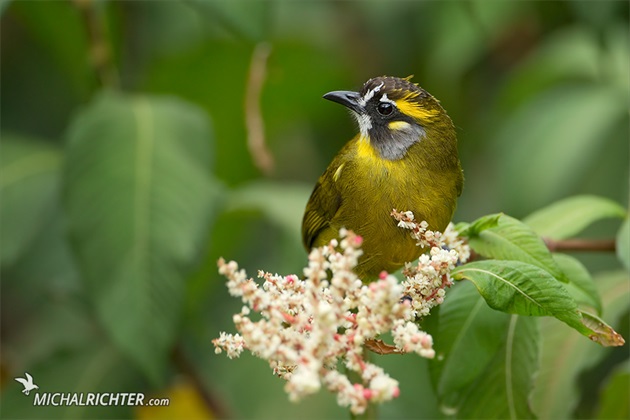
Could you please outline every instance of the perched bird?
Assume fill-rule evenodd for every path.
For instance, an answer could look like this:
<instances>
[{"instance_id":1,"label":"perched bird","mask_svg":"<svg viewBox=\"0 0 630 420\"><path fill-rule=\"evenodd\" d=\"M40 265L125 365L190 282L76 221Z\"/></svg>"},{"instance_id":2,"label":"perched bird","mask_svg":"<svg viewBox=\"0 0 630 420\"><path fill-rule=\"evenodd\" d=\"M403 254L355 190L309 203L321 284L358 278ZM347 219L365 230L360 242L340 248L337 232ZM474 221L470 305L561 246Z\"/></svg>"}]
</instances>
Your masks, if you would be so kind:
<instances>
[{"instance_id":1,"label":"perched bird","mask_svg":"<svg viewBox=\"0 0 630 420\"><path fill-rule=\"evenodd\" d=\"M362 236L363 254L354 272L364 280L374 279L382 271L393 272L409 261L417 259L425 250L417 246L407 230L400 228L391 216L392 210L412 211L418 222L425 220L433 231L443 231L451 220L463 185L463 174L458 156L456 134L452 121L437 99L406 78L384 77L369 79L359 92L347 91L335 91L325 94L324 98L343 105L350 110L358 122L359 133L342 148L319 179L306 206L302 227L303 244L308 250L325 244L338 236L340 228L345 227Z\"/></svg>"}]
</instances>

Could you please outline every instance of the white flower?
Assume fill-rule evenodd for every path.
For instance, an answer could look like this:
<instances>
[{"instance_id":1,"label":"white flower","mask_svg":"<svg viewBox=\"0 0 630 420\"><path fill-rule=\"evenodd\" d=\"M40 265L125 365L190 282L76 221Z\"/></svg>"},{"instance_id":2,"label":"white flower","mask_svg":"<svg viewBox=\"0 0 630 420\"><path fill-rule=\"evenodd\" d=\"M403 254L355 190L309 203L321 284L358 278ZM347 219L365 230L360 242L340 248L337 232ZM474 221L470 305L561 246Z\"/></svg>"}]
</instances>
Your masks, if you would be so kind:
<instances>
[{"instance_id":1,"label":"white flower","mask_svg":"<svg viewBox=\"0 0 630 420\"><path fill-rule=\"evenodd\" d=\"M445 289L451 285L450 270L470 255L470 250L450 226L444 233L429 231L426 221L416 222L412 212L396 212L391 212L401 228L408 229L418 245L429 249L414 263L405 264L405 279L401 284L394 276L385 274L378 280L366 286L353 271L361 255L361 237L345 229L340 229L340 238L310 252L303 280L294 275L283 276L260 271L257 276L264 280L261 287L233 262L218 261L219 272L228 279L227 286L231 295L242 300L245 306L232 318L238 333L233 335L222 332L213 342L216 353L226 352L229 358L236 358L245 350L268 361L273 373L287 381L285 388L292 402L320 390L322 386L336 394L339 405L348 407L353 414L362 414L370 403L381 403L397 397L400 392L397 382L377 366L364 359L365 345L385 333L391 333L397 352L414 353L431 359L435 356L432 337L419 329L413 321L416 316L424 316L444 299ZM346 370L354 371L363 382L353 384L346 374ZM256 313L256 323L250 317L251 312ZM346 366L343 372L337 370L339 366Z\"/></svg>"},{"instance_id":2,"label":"white flower","mask_svg":"<svg viewBox=\"0 0 630 420\"><path fill-rule=\"evenodd\" d=\"M289 394L291 401L298 401L303 397L319 391L321 384L317 370L306 368L302 365L295 370L284 388Z\"/></svg>"}]
</instances>

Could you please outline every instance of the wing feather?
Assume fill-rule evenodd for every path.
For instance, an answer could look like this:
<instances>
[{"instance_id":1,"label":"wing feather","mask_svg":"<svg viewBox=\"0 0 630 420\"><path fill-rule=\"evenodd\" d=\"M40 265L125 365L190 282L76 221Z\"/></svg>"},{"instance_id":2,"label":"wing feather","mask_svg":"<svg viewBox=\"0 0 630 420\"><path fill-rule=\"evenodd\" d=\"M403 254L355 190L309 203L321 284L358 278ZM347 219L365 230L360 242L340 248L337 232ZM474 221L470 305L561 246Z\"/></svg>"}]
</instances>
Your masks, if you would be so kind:
<instances>
[{"instance_id":1,"label":"wing feather","mask_svg":"<svg viewBox=\"0 0 630 420\"><path fill-rule=\"evenodd\" d=\"M302 237L305 248L309 250L316 246L323 245L318 242L318 238L322 232L329 228L330 224L341 205L342 197L336 182L333 178L338 176L338 172L339 166L331 165L319 179L312 193L305 210L302 226ZM336 174L336 176L331 175Z\"/></svg>"}]
</instances>

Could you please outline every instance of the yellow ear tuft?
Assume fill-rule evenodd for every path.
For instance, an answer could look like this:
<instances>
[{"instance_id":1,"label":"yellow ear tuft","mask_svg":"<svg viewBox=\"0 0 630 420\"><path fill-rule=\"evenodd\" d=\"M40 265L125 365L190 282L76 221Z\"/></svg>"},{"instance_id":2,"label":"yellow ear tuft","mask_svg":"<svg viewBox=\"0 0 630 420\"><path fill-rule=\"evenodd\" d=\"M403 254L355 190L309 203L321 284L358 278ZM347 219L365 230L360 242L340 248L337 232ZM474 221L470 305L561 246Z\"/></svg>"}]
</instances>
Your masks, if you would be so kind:
<instances>
[{"instance_id":1,"label":"yellow ear tuft","mask_svg":"<svg viewBox=\"0 0 630 420\"><path fill-rule=\"evenodd\" d=\"M432 110L426 109L422 107L414 101L409 97L406 97L395 101L398 108L402 113L411 117L419 121L429 121L438 116L439 112L438 110Z\"/></svg>"}]
</instances>

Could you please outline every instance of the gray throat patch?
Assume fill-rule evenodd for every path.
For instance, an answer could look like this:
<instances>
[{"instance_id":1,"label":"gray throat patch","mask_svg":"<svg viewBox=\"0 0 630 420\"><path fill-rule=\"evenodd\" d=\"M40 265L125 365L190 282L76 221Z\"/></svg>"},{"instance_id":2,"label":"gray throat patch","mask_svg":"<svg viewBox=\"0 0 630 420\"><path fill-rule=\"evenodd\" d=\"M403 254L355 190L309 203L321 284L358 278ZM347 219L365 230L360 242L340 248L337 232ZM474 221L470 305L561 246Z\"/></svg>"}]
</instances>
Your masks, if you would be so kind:
<instances>
[{"instance_id":1,"label":"gray throat patch","mask_svg":"<svg viewBox=\"0 0 630 420\"><path fill-rule=\"evenodd\" d=\"M414 144L421 141L426 134L424 129L420 126L415 124L409 124L407 128L392 130L386 128L378 129L375 127L370 130L369 136L371 144L379 153L382 158L389 160L401 160L406 154L408 149Z\"/></svg>"}]
</instances>

